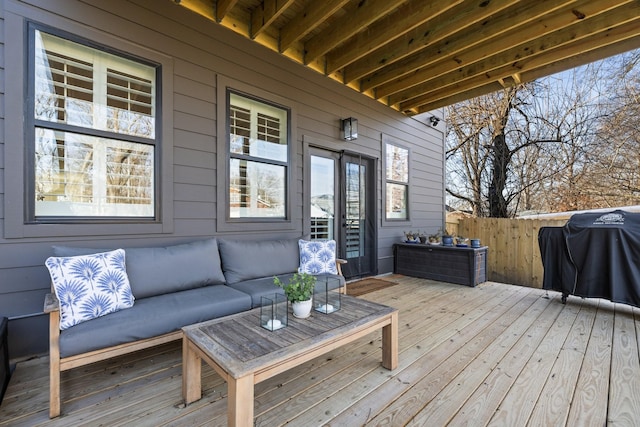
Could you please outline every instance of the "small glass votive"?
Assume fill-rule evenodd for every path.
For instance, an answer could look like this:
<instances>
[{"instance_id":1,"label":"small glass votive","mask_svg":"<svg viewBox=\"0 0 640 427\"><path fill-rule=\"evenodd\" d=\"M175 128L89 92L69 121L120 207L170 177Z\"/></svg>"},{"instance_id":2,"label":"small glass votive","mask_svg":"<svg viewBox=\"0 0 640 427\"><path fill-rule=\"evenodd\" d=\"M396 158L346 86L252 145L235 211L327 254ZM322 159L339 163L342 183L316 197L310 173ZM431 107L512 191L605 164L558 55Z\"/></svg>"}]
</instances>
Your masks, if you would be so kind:
<instances>
[{"instance_id":1,"label":"small glass votive","mask_svg":"<svg viewBox=\"0 0 640 427\"><path fill-rule=\"evenodd\" d=\"M286 327L288 323L288 306L286 297L284 295L275 293L272 298L261 296L260 325L267 330L274 331Z\"/></svg>"},{"instance_id":2,"label":"small glass votive","mask_svg":"<svg viewBox=\"0 0 640 427\"><path fill-rule=\"evenodd\" d=\"M329 276L317 277L314 293L313 302L315 311L326 314L329 314L338 310L341 308L341 296L343 292L342 282L338 278Z\"/></svg>"}]
</instances>

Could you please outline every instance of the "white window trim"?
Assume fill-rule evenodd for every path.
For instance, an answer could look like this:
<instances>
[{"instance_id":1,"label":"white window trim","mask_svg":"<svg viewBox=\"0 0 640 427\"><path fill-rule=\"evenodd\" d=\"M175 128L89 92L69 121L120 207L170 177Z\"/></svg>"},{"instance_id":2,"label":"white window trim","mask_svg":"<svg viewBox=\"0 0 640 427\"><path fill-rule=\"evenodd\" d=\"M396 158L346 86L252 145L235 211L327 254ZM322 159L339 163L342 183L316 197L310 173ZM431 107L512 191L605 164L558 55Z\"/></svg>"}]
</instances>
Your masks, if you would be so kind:
<instances>
[{"instance_id":1,"label":"white window trim","mask_svg":"<svg viewBox=\"0 0 640 427\"><path fill-rule=\"evenodd\" d=\"M5 51L5 81L13 82L5 89L5 105L13 106L5 112L4 143L5 184L4 205L4 238L10 238L115 235L171 233L174 226L173 217L173 59L161 53L94 29L60 16L33 9L26 9L18 2L8 0L4 3ZM106 224L86 223L40 224L28 223L26 210L27 178L24 173L25 157L25 146L24 127L25 96L28 75L26 56L28 52L28 38L26 26L31 19L54 28L59 28L88 40L94 40L103 45L161 64L162 72L161 86L162 104L156 118L161 121L160 135L161 139L160 169L159 173L161 190L160 199L156 201L159 212L155 222Z\"/></svg>"}]
</instances>

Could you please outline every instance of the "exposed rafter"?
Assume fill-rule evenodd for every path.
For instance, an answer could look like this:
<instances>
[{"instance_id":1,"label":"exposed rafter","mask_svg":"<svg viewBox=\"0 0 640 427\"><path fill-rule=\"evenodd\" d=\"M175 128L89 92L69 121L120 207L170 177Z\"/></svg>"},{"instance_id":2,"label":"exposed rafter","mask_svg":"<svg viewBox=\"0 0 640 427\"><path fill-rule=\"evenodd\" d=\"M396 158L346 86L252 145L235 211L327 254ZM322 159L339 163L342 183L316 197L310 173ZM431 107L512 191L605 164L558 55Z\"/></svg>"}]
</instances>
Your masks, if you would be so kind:
<instances>
[{"instance_id":1,"label":"exposed rafter","mask_svg":"<svg viewBox=\"0 0 640 427\"><path fill-rule=\"evenodd\" d=\"M310 2L308 8L285 24L280 30L280 51L283 52L290 48L294 42L298 41L315 29L323 22L337 12L340 8L346 4L350 0L325 0L323 1L316 1Z\"/></svg>"},{"instance_id":2,"label":"exposed rafter","mask_svg":"<svg viewBox=\"0 0 640 427\"><path fill-rule=\"evenodd\" d=\"M213 25L222 25L321 73L409 115L424 112L516 84L529 81L592 61L640 47L640 0L632 0L368 0L171 0L211 20Z\"/></svg>"}]
</instances>

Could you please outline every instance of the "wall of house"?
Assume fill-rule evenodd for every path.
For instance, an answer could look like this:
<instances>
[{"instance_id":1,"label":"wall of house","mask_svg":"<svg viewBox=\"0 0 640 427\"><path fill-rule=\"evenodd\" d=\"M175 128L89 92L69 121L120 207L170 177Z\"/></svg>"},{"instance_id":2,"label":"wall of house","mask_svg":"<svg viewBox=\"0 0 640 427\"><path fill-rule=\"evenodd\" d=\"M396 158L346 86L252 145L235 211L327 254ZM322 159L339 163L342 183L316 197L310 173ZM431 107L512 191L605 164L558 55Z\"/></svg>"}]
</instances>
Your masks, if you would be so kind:
<instances>
[{"instance_id":1,"label":"wall of house","mask_svg":"<svg viewBox=\"0 0 640 427\"><path fill-rule=\"evenodd\" d=\"M43 261L52 254L51 246L58 244L105 248L172 244L210 236L260 238L298 237L303 233L304 140L332 150L349 150L377 158L378 273L391 272L393 267L392 245L401 240L403 229L435 231L443 224L443 122L436 128L393 111L383 105L251 42L190 12L171 1L145 0L1 0L0 20L0 241L0 315L9 317L10 357L14 359L48 351L48 319L42 312L44 295L49 291L49 277ZM56 226L39 227L23 224L24 189L24 141L21 116L24 106L25 24L30 19L107 44L114 43L136 52L146 52L162 58L170 66L165 67L163 108L170 108L163 129L163 159L166 173L162 195L163 223L155 228L134 225ZM216 167L220 157L218 112L219 82L282 100L293 106L293 138L295 150L291 225L285 229L264 227L252 231L222 230L217 219L220 185ZM411 173L410 206L411 221L394 224L383 223L381 142L383 133L410 150ZM348 144L340 139L339 119L350 116L358 118L360 137Z\"/></svg>"}]
</instances>

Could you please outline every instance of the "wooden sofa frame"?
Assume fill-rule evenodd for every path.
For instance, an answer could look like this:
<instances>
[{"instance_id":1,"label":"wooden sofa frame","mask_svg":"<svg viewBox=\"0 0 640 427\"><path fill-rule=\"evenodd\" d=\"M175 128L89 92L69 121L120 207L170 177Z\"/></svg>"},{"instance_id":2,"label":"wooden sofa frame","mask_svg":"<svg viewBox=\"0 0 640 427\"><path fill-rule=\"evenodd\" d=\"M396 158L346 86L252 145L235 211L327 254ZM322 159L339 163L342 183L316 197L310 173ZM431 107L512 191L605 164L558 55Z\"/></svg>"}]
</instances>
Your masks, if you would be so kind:
<instances>
[{"instance_id":1,"label":"wooden sofa frame","mask_svg":"<svg viewBox=\"0 0 640 427\"><path fill-rule=\"evenodd\" d=\"M183 338L182 330L175 331L167 334L122 344L64 358L60 357L59 339L60 333L60 307L58 299L52 289L51 293L46 294L43 312L49 314L49 348L50 368L49 372L50 388L49 392L50 400L49 417L54 418L59 416L61 412L61 399L60 386L61 372L82 366L163 344ZM347 260L336 259L337 274L342 275L341 264L345 264ZM343 288L343 293L346 293L346 284Z\"/></svg>"},{"instance_id":2,"label":"wooden sofa frame","mask_svg":"<svg viewBox=\"0 0 640 427\"><path fill-rule=\"evenodd\" d=\"M61 372L118 356L182 339L182 330L142 340L122 344L64 358L60 357L59 341L60 329L60 319L59 302L54 293L50 293L45 296L44 312L49 314L49 322L50 348L49 352L50 364L49 378L50 382L50 400L49 417L54 418L59 416L61 412L60 380Z\"/></svg>"}]
</instances>

